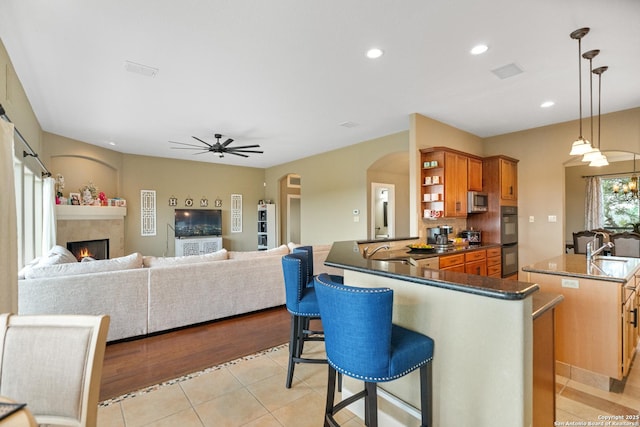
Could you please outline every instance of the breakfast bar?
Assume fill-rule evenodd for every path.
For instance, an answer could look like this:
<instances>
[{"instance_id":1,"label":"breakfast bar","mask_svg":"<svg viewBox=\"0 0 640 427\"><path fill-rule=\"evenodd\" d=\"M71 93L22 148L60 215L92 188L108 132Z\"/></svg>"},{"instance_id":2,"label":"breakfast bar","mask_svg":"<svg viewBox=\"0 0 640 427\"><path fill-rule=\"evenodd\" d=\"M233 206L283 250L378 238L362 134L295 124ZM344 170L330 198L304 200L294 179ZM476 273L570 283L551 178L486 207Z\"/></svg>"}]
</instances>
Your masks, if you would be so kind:
<instances>
[{"instance_id":1,"label":"breakfast bar","mask_svg":"<svg viewBox=\"0 0 640 427\"><path fill-rule=\"evenodd\" d=\"M433 414L434 426L468 425L494 427L531 426L533 421L533 363L534 356L533 335L534 312L539 316L556 305L563 298L552 295L533 301L539 290L537 284L427 268L416 262L403 262L404 257L390 256L385 260L364 257L357 241L334 242L325 265L344 269L345 284L363 287L387 287L394 290L394 323L429 336L435 341L433 368ZM419 407L418 374L414 372L399 380L380 384L380 395L387 397L378 405L381 425L398 426L415 425L411 409ZM346 378L342 391L347 395L357 392L361 387L356 381Z\"/></svg>"}]
</instances>

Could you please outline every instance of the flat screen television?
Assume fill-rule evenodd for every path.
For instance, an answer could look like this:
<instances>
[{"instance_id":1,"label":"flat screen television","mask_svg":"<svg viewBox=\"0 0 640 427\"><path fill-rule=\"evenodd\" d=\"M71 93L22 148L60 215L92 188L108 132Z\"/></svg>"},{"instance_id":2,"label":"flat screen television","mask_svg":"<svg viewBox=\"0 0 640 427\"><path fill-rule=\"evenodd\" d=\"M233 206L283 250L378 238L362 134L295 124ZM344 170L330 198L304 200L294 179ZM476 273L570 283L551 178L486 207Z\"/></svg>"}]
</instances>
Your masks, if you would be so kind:
<instances>
[{"instance_id":1,"label":"flat screen television","mask_svg":"<svg viewBox=\"0 0 640 427\"><path fill-rule=\"evenodd\" d=\"M222 236L222 211L218 209L175 209L175 237L179 238L188 237L218 236Z\"/></svg>"}]
</instances>

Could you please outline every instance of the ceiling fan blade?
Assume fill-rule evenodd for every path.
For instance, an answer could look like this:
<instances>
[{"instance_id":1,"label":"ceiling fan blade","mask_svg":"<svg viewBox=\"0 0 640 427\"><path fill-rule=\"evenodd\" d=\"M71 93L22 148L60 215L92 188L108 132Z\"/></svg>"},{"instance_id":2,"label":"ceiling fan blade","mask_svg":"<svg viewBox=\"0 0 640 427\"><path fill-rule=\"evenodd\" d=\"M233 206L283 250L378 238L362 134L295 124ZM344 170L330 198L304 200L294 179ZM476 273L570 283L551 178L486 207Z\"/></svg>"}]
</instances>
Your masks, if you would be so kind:
<instances>
[{"instance_id":1,"label":"ceiling fan blade","mask_svg":"<svg viewBox=\"0 0 640 427\"><path fill-rule=\"evenodd\" d=\"M257 148L261 146L257 144L252 144L254 145L239 146L233 147L228 148L231 149L238 149L253 148Z\"/></svg>"},{"instance_id":2,"label":"ceiling fan blade","mask_svg":"<svg viewBox=\"0 0 640 427\"><path fill-rule=\"evenodd\" d=\"M222 144L225 147L227 147L230 143L234 141L233 139L229 138Z\"/></svg>"},{"instance_id":3,"label":"ceiling fan blade","mask_svg":"<svg viewBox=\"0 0 640 427\"><path fill-rule=\"evenodd\" d=\"M199 138L195 136L193 136L191 137L197 140L210 147L212 147L212 145Z\"/></svg>"},{"instance_id":4,"label":"ceiling fan blade","mask_svg":"<svg viewBox=\"0 0 640 427\"><path fill-rule=\"evenodd\" d=\"M235 155L240 156L247 158L249 157L249 156L231 151L227 151L226 153Z\"/></svg>"},{"instance_id":5,"label":"ceiling fan blade","mask_svg":"<svg viewBox=\"0 0 640 427\"><path fill-rule=\"evenodd\" d=\"M193 153L193 155L196 155L208 153L211 151L207 150L206 151L202 151L197 153Z\"/></svg>"},{"instance_id":6,"label":"ceiling fan blade","mask_svg":"<svg viewBox=\"0 0 640 427\"><path fill-rule=\"evenodd\" d=\"M257 153L261 154L265 152L261 151L253 150L240 150L230 149L225 152L232 153L239 153L237 152L244 153Z\"/></svg>"},{"instance_id":7,"label":"ceiling fan blade","mask_svg":"<svg viewBox=\"0 0 640 427\"><path fill-rule=\"evenodd\" d=\"M169 141L170 143L182 145L192 147L199 148L199 149L203 147L200 145L198 145L186 143L171 141Z\"/></svg>"},{"instance_id":8,"label":"ceiling fan blade","mask_svg":"<svg viewBox=\"0 0 640 427\"><path fill-rule=\"evenodd\" d=\"M204 147L197 147L193 146L195 147L169 147L172 149L192 150L201 150L206 148Z\"/></svg>"}]
</instances>

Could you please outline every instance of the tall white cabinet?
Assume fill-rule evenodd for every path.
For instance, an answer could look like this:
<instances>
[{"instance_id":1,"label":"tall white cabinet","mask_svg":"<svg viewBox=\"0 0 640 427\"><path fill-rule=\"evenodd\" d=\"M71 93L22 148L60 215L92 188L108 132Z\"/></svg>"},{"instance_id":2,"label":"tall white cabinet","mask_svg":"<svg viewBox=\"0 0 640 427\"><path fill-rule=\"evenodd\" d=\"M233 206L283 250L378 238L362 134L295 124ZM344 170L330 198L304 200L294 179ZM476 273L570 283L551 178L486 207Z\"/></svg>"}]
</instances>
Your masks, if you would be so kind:
<instances>
[{"instance_id":1,"label":"tall white cabinet","mask_svg":"<svg viewBox=\"0 0 640 427\"><path fill-rule=\"evenodd\" d=\"M258 250L265 250L277 247L276 246L276 225L275 204L258 204L258 221L257 225L258 229L258 233L257 237L258 241Z\"/></svg>"}]
</instances>

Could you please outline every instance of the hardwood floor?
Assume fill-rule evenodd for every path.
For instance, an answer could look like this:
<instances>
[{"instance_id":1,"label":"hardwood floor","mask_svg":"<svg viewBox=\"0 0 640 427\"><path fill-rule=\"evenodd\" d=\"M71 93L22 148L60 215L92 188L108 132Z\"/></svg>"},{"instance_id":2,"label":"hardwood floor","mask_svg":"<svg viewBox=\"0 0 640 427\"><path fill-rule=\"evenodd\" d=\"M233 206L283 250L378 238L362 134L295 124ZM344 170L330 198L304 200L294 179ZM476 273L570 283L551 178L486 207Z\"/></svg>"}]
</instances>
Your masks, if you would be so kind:
<instances>
[{"instance_id":1,"label":"hardwood floor","mask_svg":"<svg viewBox=\"0 0 640 427\"><path fill-rule=\"evenodd\" d=\"M139 339L108 344L105 352L100 397L101 401L194 372L288 342L290 327L290 316L285 306L275 308L191 327Z\"/></svg>"}]
</instances>

